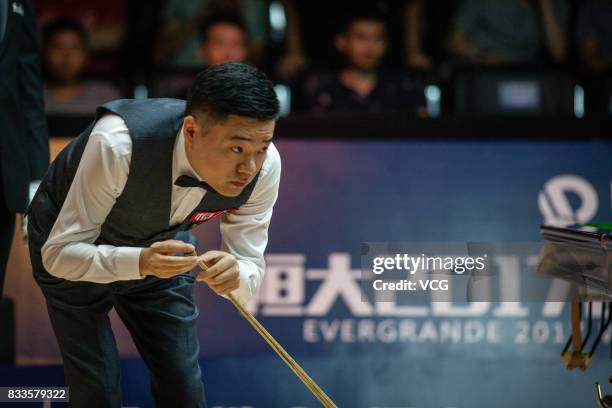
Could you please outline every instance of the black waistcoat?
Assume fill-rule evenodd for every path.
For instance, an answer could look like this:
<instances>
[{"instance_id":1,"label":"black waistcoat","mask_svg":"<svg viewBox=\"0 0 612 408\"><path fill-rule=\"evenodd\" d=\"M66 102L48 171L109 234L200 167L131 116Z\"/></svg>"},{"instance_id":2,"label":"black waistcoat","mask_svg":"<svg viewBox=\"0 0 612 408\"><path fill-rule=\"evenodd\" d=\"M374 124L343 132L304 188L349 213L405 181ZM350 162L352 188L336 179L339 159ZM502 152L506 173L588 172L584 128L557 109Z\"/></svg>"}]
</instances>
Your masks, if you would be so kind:
<instances>
[{"instance_id":1,"label":"black waistcoat","mask_svg":"<svg viewBox=\"0 0 612 408\"><path fill-rule=\"evenodd\" d=\"M222 196L212 189L206 192L198 206L178 225L169 226L171 206L173 148L184 117L185 101L173 99L155 99L133 100L122 99L109 102L99 107L96 112L96 121L109 111L121 116L126 123L132 142L132 153L128 178L124 189L103 224L96 244L107 244L117 246L145 247L154 242L172 238L177 232L186 230L223 212L234 211L247 202L258 180L258 176L244 188L241 194L235 197ZM62 207L74 177L90 134L95 122L63 149L51 165L29 209L30 249L38 253L45 242Z\"/></svg>"}]
</instances>

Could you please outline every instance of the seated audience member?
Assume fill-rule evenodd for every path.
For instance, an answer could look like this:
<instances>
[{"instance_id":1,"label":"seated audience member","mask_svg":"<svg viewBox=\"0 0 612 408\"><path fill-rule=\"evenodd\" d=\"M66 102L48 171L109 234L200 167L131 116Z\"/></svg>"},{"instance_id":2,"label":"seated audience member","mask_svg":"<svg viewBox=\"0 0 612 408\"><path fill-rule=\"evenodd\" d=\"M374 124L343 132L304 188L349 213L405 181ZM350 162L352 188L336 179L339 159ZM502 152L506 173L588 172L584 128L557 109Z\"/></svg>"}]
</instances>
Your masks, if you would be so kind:
<instances>
[{"instance_id":1,"label":"seated audience member","mask_svg":"<svg viewBox=\"0 0 612 408\"><path fill-rule=\"evenodd\" d=\"M585 2L579 10L576 26L576 34L577 52L581 63L587 68L593 71L600 71L612 69L612 2L608 0L591 0Z\"/></svg>"},{"instance_id":2,"label":"seated audience member","mask_svg":"<svg viewBox=\"0 0 612 408\"><path fill-rule=\"evenodd\" d=\"M123 0L86 1L79 0L35 0L34 4L36 13L37 27L43 27L48 23L55 20L69 18L82 24L88 34L88 46L89 52L88 65L85 70L87 74L106 75L117 72L118 68L117 63L120 49L126 37L126 31L128 24L128 2Z\"/></svg>"},{"instance_id":3,"label":"seated audience member","mask_svg":"<svg viewBox=\"0 0 612 408\"><path fill-rule=\"evenodd\" d=\"M222 14L213 16L203 24L200 48L200 54L204 63L208 65L214 65L226 62L246 62L248 55L248 38L243 21L239 16L230 14Z\"/></svg>"},{"instance_id":4,"label":"seated audience member","mask_svg":"<svg viewBox=\"0 0 612 408\"><path fill-rule=\"evenodd\" d=\"M202 23L201 42L199 46L200 65L215 65L227 62L247 62L249 55L249 45L248 36L243 22L238 14L215 14ZM189 86L193 81L193 74L189 72L180 72L158 77L152 84L152 94L157 97L172 97L185 99Z\"/></svg>"},{"instance_id":5,"label":"seated audience member","mask_svg":"<svg viewBox=\"0 0 612 408\"><path fill-rule=\"evenodd\" d=\"M202 24L213 15L229 13L240 16L244 23L244 29L249 39L249 62L258 65L266 65L266 58L267 47L270 43L270 2L261 0L168 0L162 11L161 26L160 32L156 42L155 61L167 68L186 70L201 69L203 65L199 49ZM279 0L285 12L285 42L282 53L278 62L278 70L282 77L293 77L301 70L305 62L305 58L301 40L297 9L292 0Z\"/></svg>"},{"instance_id":6,"label":"seated audience member","mask_svg":"<svg viewBox=\"0 0 612 408\"><path fill-rule=\"evenodd\" d=\"M412 52L419 52L424 53L421 35L423 25L420 20L422 19L420 4L422 0L371 0L364 4L358 4L353 0L309 0L308 2L298 1L293 1L299 25L300 33L295 37L299 37L308 60L308 68L318 70L323 69L338 55L332 39L340 30L340 25L346 20L348 15L367 14L371 15L376 14L376 18L384 21L387 40L394 45L388 48L385 57L385 64L404 65L405 54L403 44L410 35L409 41L416 41L410 44ZM403 28L412 24L416 19L419 26L410 26L417 31L418 37L409 33Z\"/></svg>"},{"instance_id":7,"label":"seated audience member","mask_svg":"<svg viewBox=\"0 0 612 408\"><path fill-rule=\"evenodd\" d=\"M199 46L201 42L200 35L204 23L213 15L229 13L238 15L244 20L248 35L251 40L254 54L262 54L265 45L268 14L266 2L258 0L168 0L162 12L162 24L157 43L155 58L158 63L170 68L187 70L188 69L201 69L204 65L200 56Z\"/></svg>"},{"instance_id":8,"label":"seated audience member","mask_svg":"<svg viewBox=\"0 0 612 408\"><path fill-rule=\"evenodd\" d=\"M249 43L244 25L240 16L233 14L218 14L212 16L202 24L202 41L200 45L200 62L201 66L221 64L225 62L247 62L249 55ZM154 96L159 97L167 97L185 99L190 85L193 81L193 73L187 72L179 72L157 78L153 83L151 89Z\"/></svg>"},{"instance_id":9,"label":"seated audience member","mask_svg":"<svg viewBox=\"0 0 612 408\"><path fill-rule=\"evenodd\" d=\"M496 66L539 64L542 60L542 44L549 59L558 63L565 59L567 46L566 29L568 18L568 6L565 0L466 0L459 9L449 40L449 51L463 63L478 65Z\"/></svg>"},{"instance_id":10,"label":"seated audience member","mask_svg":"<svg viewBox=\"0 0 612 408\"><path fill-rule=\"evenodd\" d=\"M360 14L349 18L342 30L335 38L335 47L343 59L342 67L334 74L310 77L306 81L305 90L306 108L315 113L343 112L358 113L376 113L399 112L426 116L426 108L422 88L409 78L381 69L381 65L387 49L387 37L385 23L377 14Z\"/></svg>"},{"instance_id":11,"label":"seated audience member","mask_svg":"<svg viewBox=\"0 0 612 408\"><path fill-rule=\"evenodd\" d=\"M43 29L42 41L43 47L43 63L45 78L45 102L47 114L90 115L97 106L109 100L120 98L118 90L111 84L101 81L88 81L81 78L88 56L88 40L86 31L78 22L68 19L59 19L48 23Z\"/></svg>"}]
</instances>

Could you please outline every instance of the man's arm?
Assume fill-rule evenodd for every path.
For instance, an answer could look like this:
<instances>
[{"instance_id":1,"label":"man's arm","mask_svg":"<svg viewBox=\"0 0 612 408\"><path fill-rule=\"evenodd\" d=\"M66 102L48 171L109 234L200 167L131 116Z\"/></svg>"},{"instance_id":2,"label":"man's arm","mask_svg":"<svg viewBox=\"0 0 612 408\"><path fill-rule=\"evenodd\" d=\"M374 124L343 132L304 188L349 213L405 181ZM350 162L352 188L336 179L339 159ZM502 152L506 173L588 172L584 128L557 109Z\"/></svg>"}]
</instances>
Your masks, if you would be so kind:
<instances>
[{"instance_id":1,"label":"man's arm","mask_svg":"<svg viewBox=\"0 0 612 408\"><path fill-rule=\"evenodd\" d=\"M125 122L118 116L109 114L101 118L94 127L85 148L68 194L47 240L42 249L42 258L44 266L50 274L67 280L106 283L118 280L139 279L139 262L140 248L115 247L108 245L93 245L101 232L101 227L124 188L128 176L132 145Z\"/></svg>"},{"instance_id":2,"label":"man's arm","mask_svg":"<svg viewBox=\"0 0 612 408\"><path fill-rule=\"evenodd\" d=\"M176 8L181 8L181 1L168 1L162 13L162 24L158 36L154 52L154 57L155 61L161 64L165 64L175 57L178 52L183 48L200 29L207 16L206 11L206 7L201 7L188 19Z\"/></svg>"},{"instance_id":3,"label":"man's arm","mask_svg":"<svg viewBox=\"0 0 612 408\"><path fill-rule=\"evenodd\" d=\"M553 5L552 0L539 0L538 3L542 21L542 26L544 42L546 48L549 54L555 62L561 62L565 59L567 47L565 33L566 8L563 2L557 2L559 14L562 14L561 18L555 15L555 11L557 11Z\"/></svg>"},{"instance_id":4,"label":"man's arm","mask_svg":"<svg viewBox=\"0 0 612 408\"><path fill-rule=\"evenodd\" d=\"M405 61L408 66L418 69L432 69L432 64L430 59L425 53L423 49L422 32L423 8L423 0L410 0L405 2L403 9L403 17L405 52Z\"/></svg>"},{"instance_id":5,"label":"man's arm","mask_svg":"<svg viewBox=\"0 0 612 408\"><path fill-rule=\"evenodd\" d=\"M40 71L39 52L36 35L36 29L31 2L23 1L24 13L21 41L19 48L20 54L18 58L18 72L19 100L23 113L28 149L31 180L41 180L48 167L49 158L48 134L44 109L43 94Z\"/></svg>"},{"instance_id":6,"label":"man's arm","mask_svg":"<svg viewBox=\"0 0 612 408\"><path fill-rule=\"evenodd\" d=\"M236 257L239 266L240 282L238 289L232 292L243 305L255 294L261 283L265 269L264 253L268 240L268 229L271 219L274 205L277 199L281 172L281 163L280 156L274 145L270 144L266 160L256 186L249 200L234 214L227 213L222 219L220 224L222 239L222 251L226 251Z\"/></svg>"},{"instance_id":7,"label":"man's arm","mask_svg":"<svg viewBox=\"0 0 612 408\"><path fill-rule=\"evenodd\" d=\"M192 269L199 261L198 257L193 256L183 257L173 255L177 252L193 252L193 245L174 240L156 242L147 248L127 247L118 247L110 245L94 245L103 224L125 186L128 176L132 150L131 139L124 121L117 115L107 114L97 122L93 129L83 153L73 181L61 210L48 238L42 249L43 264L50 274L67 280L106 283L122 280L140 279L147 275L154 275L160 278L169 278Z\"/></svg>"}]
</instances>

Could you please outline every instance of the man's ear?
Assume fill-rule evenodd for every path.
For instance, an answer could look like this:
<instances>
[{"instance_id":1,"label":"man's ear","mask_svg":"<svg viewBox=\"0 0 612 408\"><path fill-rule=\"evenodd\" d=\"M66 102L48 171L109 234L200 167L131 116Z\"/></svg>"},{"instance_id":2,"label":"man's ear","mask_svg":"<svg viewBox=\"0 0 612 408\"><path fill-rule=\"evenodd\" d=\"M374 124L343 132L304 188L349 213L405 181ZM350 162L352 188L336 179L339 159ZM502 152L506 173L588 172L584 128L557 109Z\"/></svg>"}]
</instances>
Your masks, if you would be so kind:
<instances>
[{"instance_id":1,"label":"man's ear","mask_svg":"<svg viewBox=\"0 0 612 408\"><path fill-rule=\"evenodd\" d=\"M184 136L186 143L191 143L198 137L200 132L200 128L196 117L192 115L185 115L183 122L183 128Z\"/></svg>"}]
</instances>

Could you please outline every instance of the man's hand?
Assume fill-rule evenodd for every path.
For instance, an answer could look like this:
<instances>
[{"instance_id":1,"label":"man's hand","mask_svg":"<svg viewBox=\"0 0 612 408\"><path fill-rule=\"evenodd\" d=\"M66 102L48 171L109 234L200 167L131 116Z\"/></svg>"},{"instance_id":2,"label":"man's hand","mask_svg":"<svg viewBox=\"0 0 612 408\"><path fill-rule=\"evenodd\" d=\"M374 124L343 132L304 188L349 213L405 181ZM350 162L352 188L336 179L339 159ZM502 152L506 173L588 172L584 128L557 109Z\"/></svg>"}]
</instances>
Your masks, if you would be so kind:
<instances>
[{"instance_id":1,"label":"man's hand","mask_svg":"<svg viewBox=\"0 0 612 408\"><path fill-rule=\"evenodd\" d=\"M196 256L175 256L174 254L178 252L189 253L193 253L194 249L193 245L184 243L183 241L175 240L167 240L154 243L148 248L143 248L140 254L139 263L139 268L141 276L152 275L162 278L171 278L182 273L189 271L195 267L200 259Z\"/></svg>"},{"instance_id":2,"label":"man's hand","mask_svg":"<svg viewBox=\"0 0 612 408\"><path fill-rule=\"evenodd\" d=\"M205 271L200 272L196 278L197 281L206 282L213 291L219 295L226 295L239 287L240 280L239 267L237 260L233 255L223 251L213 250L203 254L199 259L210 267Z\"/></svg>"}]
</instances>

